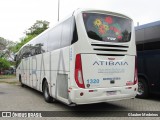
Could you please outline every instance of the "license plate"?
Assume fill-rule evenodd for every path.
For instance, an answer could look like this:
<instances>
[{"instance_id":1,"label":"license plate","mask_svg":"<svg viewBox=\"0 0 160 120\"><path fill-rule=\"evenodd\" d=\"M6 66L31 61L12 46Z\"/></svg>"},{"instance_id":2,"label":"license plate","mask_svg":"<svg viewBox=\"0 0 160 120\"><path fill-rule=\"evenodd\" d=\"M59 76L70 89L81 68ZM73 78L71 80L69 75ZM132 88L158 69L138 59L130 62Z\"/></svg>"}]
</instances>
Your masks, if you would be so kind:
<instances>
[{"instance_id":1,"label":"license plate","mask_svg":"<svg viewBox=\"0 0 160 120\"><path fill-rule=\"evenodd\" d=\"M116 91L107 91L107 95L116 95Z\"/></svg>"}]
</instances>

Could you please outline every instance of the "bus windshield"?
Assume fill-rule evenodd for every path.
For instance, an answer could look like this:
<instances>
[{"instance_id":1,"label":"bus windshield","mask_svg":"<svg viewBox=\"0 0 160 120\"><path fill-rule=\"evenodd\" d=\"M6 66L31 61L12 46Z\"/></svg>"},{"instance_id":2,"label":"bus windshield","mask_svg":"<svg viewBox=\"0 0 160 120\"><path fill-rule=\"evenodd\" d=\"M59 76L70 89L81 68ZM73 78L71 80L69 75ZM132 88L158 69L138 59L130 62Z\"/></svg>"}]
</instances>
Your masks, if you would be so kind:
<instances>
[{"instance_id":1,"label":"bus windshield","mask_svg":"<svg viewBox=\"0 0 160 120\"><path fill-rule=\"evenodd\" d=\"M85 28L87 32L89 38L100 41L107 42L129 42L131 37L131 21L130 19L114 16L104 14L92 13L83 13L83 18L85 26Z\"/></svg>"}]
</instances>

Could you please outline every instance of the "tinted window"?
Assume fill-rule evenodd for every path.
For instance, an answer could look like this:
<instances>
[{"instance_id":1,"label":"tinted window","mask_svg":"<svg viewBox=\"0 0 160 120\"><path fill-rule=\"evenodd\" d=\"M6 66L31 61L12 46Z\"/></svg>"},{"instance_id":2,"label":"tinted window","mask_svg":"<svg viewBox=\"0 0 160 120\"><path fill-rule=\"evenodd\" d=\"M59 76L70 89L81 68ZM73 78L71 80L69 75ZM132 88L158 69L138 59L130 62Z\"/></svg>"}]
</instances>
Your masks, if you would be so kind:
<instances>
[{"instance_id":1,"label":"tinted window","mask_svg":"<svg viewBox=\"0 0 160 120\"><path fill-rule=\"evenodd\" d=\"M61 38L62 28L63 24L62 23L53 28L49 31L48 46L48 51L52 51L53 50L61 48L60 47Z\"/></svg>"},{"instance_id":2,"label":"tinted window","mask_svg":"<svg viewBox=\"0 0 160 120\"><path fill-rule=\"evenodd\" d=\"M42 46L44 46L44 44L42 43L38 43L34 42L33 44L33 42L29 44L30 46L31 57L32 56L40 54L45 52L44 51L44 49L43 51Z\"/></svg>"},{"instance_id":3,"label":"tinted window","mask_svg":"<svg viewBox=\"0 0 160 120\"><path fill-rule=\"evenodd\" d=\"M72 40L71 44L72 44L78 41L78 37L77 30L76 23L74 23L74 28Z\"/></svg>"},{"instance_id":4,"label":"tinted window","mask_svg":"<svg viewBox=\"0 0 160 120\"><path fill-rule=\"evenodd\" d=\"M89 38L96 40L107 42L126 42L130 41L131 35L131 20L119 17L109 15L93 13L83 13L83 18L86 30Z\"/></svg>"},{"instance_id":5,"label":"tinted window","mask_svg":"<svg viewBox=\"0 0 160 120\"><path fill-rule=\"evenodd\" d=\"M75 23L74 17L70 17L70 18L66 20L62 23L58 25L49 31L48 49L48 51L50 51L64 47L71 45L71 41L73 43L77 41L78 39L77 31Z\"/></svg>"},{"instance_id":6,"label":"tinted window","mask_svg":"<svg viewBox=\"0 0 160 120\"><path fill-rule=\"evenodd\" d=\"M28 43L28 44L30 51L30 56L41 54L45 52L47 52L47 36L46 35L48 34L44 35L41 36L37 39Z\"/></svg>"},{"instance_id":7,"label":"tinted window","mask_svg":"<svg viewBox=\"0 0 160 120\"><path fill-rule=\"evenodd\" d=\"M21 49L17 55L17 59L16 57L17 60L21 60L21 59L29 57L31 52L29 46L30 45L27 45L25 46Z\"/></svg>"},{"instance_id":8,"label":"tinted window","mask_svg":"<svg viewBox=\"0 0 160 120\"><path fill-rule=\"evenodd\" d=\"M44 53L48 51L50 51L61 48L67 46L71 45L71 41L73 43L77 41L78 39L77 31L75 21L73 16L62 23L53 28L49 31L45 33L44 33L40 36L34 40L31 41L24 46L21 51L20 50L17 56L17 59L27 58L28 57ZM61 42L61 47L60 45Z\"/></svg>"},{"instance_id":9,"label":"tinted window","mask_svg":"<svg viewBox=\"0 0 160 120\"><path fill-rule=\"evenodd\" d=\"M22 58L26 58L31 56L30 45L29 44L25 46L24 46L22 50Z\"/></svg>"},{"instance_id":10,"label":"tinted window","mask_svg":"<svg viewBox=\"0 0 160 120\"><path fill-rule=\"evenodd\" d=\"M74 18L72 17L63 22L63 26L62 35L61 47L65 47L70 45L71 43L72 38L73 34L74 24Z\"/></svg>"},{"instance_id":11,"label":"tinted window","mask_svg":"<svg viewBox=\"0 0 160 120\"><path fill-rule=\"evenodd\" d=\"M15 67L17 68L21 61L21 56L20 52L22 51L19 51L16 56L16 62Z\"/></svg>"}]
</instances>

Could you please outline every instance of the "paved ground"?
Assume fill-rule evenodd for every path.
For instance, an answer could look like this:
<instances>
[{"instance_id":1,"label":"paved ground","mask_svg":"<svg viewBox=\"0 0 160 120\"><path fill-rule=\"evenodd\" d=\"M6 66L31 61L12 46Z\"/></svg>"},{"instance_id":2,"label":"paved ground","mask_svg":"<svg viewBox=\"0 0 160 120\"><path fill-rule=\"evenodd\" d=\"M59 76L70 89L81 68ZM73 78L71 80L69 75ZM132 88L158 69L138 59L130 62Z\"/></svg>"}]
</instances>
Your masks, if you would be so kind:
<instances>
[{"instance_id":1,"label":"paved ground","mask_svg":"<svg viewBox=\"0 0 160 120\"><path fill-rule=\"evenodd\" d=\"M96 111L103 111L102 115L103 114L112 114L113 116L120 113L111 113L108 111L160 111L160 96L153 96L149 99L144 100L140 99L135 99L119 101L105 103L88 105L84 105L73 107L69 107L59 102L53 103L46 103L43 98L42 94L28 87L21 87L18 82L16 84L16 79L12 80L7 80L7 82L0 82L0 111L71 111L69 116L75 115L75 111L79 111L84 110L89 112L84 114L82 112L82 116L93 114L88 111L95 111L95 112L92 113L94 114L98 113ZM78 118L77 116L76 119L105 119L103 117L99 117L97 118L91 115L91 117L81 117L81 113ZM122 117L118 119L123 119L123 120L128 119L136 119L134 118L126 118L128 117L122 118ZM158 118L144 118L149 120L154 119L160 119ZM62 117L56 117L53 119L62 119ZM108 118L106 119L117 119L117 118L106 117ZM74 117L66 117L69 119L75 119ZM96 115L95 116L99 116L99 113ZM44 118L47 119L52 119L50 118ZM106 113L103 112L106 111Z\"/></svg>"}]
</instances>

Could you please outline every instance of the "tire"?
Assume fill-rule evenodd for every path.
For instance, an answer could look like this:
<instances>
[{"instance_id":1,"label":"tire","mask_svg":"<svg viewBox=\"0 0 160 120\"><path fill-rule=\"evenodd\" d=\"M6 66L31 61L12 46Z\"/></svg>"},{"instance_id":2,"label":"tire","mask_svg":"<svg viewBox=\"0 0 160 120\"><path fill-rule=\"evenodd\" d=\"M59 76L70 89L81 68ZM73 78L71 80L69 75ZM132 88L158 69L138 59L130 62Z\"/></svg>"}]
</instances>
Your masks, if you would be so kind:
<instances>
[{"instance_id":1,"label":"tire","mask_svg":"<svg viewBox=\"0 0 160 120\"><path fill-rule=\"evenodd\" d=\"M147 98L149 94L148 86L145 80L146 79L140 78L139 77L138 83L138 87L137 96L135 97L139 98L143 98L141 99L146 98Z\"/></svg>"},{"instance_id":2,"label":"tire","mask_svg":"<svg viewBox=\"0 0 160 120\"><path fill-rule=\"evenodd\" d=\"M24 83L23 85L21 78L21 74L19 77L19 80L21 87L24 87Z\"/></svg>"},{"instance_id":3,"label":"tire","mask_svg":"<svg viewBox=\"0 0 160 120\"><path fill-rule=\"evenodd\" d=\"M43 95L46 102L49 103L53 102L53 98L50 96L49 91L48 84L46 80L45 79L43 86Z\"/></svg>"}]
</instances>

